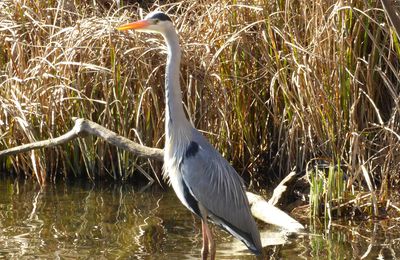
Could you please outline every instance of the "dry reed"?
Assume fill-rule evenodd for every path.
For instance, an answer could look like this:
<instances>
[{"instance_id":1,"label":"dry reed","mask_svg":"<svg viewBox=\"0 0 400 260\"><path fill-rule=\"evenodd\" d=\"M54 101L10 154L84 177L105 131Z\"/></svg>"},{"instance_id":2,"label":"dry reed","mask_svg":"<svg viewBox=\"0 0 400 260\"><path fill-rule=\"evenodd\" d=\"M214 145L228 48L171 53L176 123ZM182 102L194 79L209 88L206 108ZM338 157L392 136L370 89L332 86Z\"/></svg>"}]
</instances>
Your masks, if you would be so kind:
<instances>
[{"instance_id":1,"label":"dry reed","mask_svg":"<svg viewBox=\"0 0 400 260\"><path fill-rule=\"evenodd\" d=\"M157 2L149 8L167 11L175 22L183 49L181 78L187 113L195 126L202 130L223 155L254 180L280 179L294 167L300 172L304 170L311 181L316 176L322 177L321 189L315 198L320 201L331 199L337 202L331 208L352 199L360 192L370 192L377 202L388 199L391 188L398 183L400 169L399 66L400 44L389 25L379 2L326 0L308 1L271 1L259 0L251 4L234 1L186 1L161 4ZM76 116L91 119L124 136L153 147L163 147L164 80L165 51L159 36L142 37L137 33L121 34L114 29L117 25L139 18L142 11L138 5L118 5L111 1L6 1L0 3L0 149L61 135L72 126L71 117ZM158 175L160 167L109 146L93 137L55 149L43 150L4 159L1 163L2 171L32 174L41 183L61 177L86 175L93 179L109 175L116 179L126 179L137 171L152 170ZM339 189L334 198L327 198L333 178ZM329 167L329 173L320 168Z\"/></svg>"}]
</instances>

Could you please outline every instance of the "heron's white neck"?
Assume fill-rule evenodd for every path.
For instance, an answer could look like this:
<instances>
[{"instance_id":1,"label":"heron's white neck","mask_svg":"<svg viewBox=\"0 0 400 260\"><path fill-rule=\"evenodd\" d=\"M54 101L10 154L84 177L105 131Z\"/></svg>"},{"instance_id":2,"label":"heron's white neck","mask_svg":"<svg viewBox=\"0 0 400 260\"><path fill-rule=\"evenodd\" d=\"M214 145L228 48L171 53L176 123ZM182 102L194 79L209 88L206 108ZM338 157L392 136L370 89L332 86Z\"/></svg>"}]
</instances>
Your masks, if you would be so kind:
<instances>
[{"instance_id":1,"label":"heron's white neck","mask_svg":"<svg viewBox=\"0 0 400 260\"><path fill-rule=\"evenodd\" d=\"M173 138L173 133L181 136L177 138L188 136L191 125L187 119L184 112L182 102L182 97L179 78L180 70L181 52L179 44L178 36L174 28L172 28L163 33L167 46L168 55L167 59L166 70L165 87L166 109L165 113L166 113L165 121L166 125L166 137L168 142L176 138Z\"/></svg>"}]
</instances>

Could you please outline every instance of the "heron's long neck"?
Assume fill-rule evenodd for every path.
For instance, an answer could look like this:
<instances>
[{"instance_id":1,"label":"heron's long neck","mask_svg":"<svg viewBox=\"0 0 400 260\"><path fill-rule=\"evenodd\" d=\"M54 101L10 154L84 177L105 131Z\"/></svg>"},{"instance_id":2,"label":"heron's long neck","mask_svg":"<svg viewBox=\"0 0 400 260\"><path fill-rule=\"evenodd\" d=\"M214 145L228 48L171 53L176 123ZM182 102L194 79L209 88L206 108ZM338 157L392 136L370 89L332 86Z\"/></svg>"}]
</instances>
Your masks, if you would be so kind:
<instances>
[{"instance_id":1,"label":"heron's long neck","mask_svg":"<svg viewBox=\"0 0 400 260\"><path fill-rule=\"evenodd\" d=\"M182 101L182 97L179 78L180 68L181 52L179 44L178 37L174 29L167 32L164 36L167 44L168 52L167 62L166 69L165 88L166 106L166 139L174 139L172 135L174 133L178 134L182 136L187 134L188 129L190 129L190 124L185 115L183 108Z\"/></svg>"}]
</instances>

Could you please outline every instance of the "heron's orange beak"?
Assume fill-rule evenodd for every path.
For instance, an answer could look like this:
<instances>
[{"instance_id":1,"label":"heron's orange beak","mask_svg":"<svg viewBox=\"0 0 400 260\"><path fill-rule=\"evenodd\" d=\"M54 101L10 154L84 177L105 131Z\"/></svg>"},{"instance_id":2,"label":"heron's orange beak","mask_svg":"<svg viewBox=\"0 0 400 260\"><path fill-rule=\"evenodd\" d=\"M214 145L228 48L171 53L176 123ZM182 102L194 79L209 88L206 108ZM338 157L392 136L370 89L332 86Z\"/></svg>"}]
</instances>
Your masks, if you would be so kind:
<instances>
[{"instance_id":1,"label":"heron's orange beak","mask_svg":"<svg viewBox=\"0 0 400 260\"><path fill-rule=\"evenodd\" d=\"M123 25L116 28L117 30L122 31L128 30L131 29L143 29L151 24L146 20L140 20L135 22L134 22Z\"/></svg>"}]
</instances>

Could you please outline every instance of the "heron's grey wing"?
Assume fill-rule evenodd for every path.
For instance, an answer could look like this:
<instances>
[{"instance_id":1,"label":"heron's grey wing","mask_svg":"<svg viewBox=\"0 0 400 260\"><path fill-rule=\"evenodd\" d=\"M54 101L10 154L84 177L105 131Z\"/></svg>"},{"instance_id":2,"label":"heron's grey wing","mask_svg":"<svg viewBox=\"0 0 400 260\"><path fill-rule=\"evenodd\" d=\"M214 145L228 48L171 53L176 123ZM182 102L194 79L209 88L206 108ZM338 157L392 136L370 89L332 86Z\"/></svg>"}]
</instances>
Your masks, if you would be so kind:
<instances>
[{"instance_id":1,"label":"heron's grey wing","mask_svg":"<svg viewBox=\"0 0 400 260\"><path fill-rule=\"evenodd\" d=\"M244 242L253 251L258 252L261 248L260 236L255 222L251 214L242 179L233 168L212 146L199 132L194 134L193 139L187 149L182 161L180 167L184 181L193 196L202 206L206 208L211 219L218 224L222 226L233 235Z\"/></svg>"}]
</instances>

